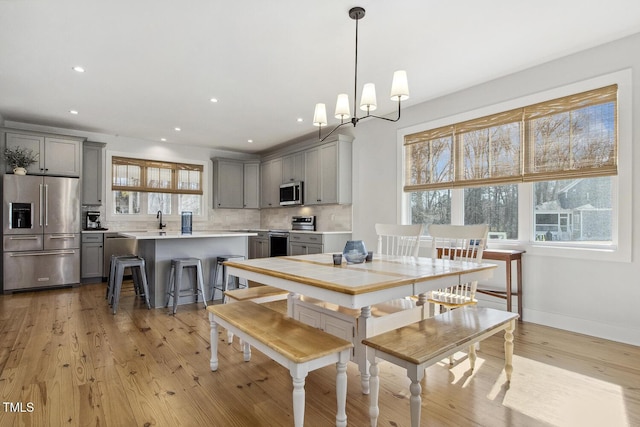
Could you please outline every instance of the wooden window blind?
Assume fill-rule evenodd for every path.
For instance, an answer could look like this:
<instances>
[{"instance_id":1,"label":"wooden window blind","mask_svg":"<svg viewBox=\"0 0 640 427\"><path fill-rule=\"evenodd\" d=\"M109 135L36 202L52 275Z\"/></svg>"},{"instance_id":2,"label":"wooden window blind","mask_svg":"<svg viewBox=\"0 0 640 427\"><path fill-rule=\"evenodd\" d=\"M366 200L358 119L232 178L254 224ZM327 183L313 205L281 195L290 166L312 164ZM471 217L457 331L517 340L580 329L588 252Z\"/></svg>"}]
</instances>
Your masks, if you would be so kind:
<instances>
[{"instance_id":1,"label":"wooden window blind","mask_svg":"<svg viewBox=\"0 0 640 427\"><path fill-rule=\"evenodd\" d=\"M494 185L521 182L568 179L572 178L617 175L617 84L475 119L405 136L405 181L404 192Z\"/></svg>"},{"instance_id":2,"label":"wooden window blind","mask_svg":"<svg viewBox=\"0 0 640 427\"><path fill-rule=\"evenodd\" d=\"M203 166L199 165L165 162L135 159L113 156L112 161L112 190L117 191L193 194L199 195L203 194L202 184Z\"/></svg>"}]
</instances>

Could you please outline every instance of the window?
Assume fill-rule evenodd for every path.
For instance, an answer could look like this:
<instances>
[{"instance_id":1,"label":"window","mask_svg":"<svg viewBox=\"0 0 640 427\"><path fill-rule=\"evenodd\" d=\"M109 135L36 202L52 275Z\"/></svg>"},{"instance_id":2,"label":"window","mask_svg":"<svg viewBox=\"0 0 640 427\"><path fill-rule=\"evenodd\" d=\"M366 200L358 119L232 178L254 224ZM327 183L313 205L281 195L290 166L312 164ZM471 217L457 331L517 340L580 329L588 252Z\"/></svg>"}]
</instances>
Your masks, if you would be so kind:
<instances>
[{"instance_id":1,"label":"window","mask_svg":"<svg viewBox=\"0 0 640 427\"><path fill-rule=\"evenodd\" d=\"M113 214L124 215L154 214L161 210L165 215L178 214L184 211L190 211L195 215L201 215L203 210L202 203L203 190L202 185L203 166L189 164L153 161L113 156L112 161L112 198Z\"/></svg>"},{"instance_id":2,"label":"window","mask_svg":"<svg viewBox=\"0 0 640 427\"><path fill-rule=\"evenodd\" d=\"M532 211L523 224L531 224L529 240L541 241L613 243L613 176L617 175L618 140L617 131L617 94L618 86L614 84L597 89L432 129L404 135L404 176L403 189L407 196L411 223L489 223L491 239L519 239L522 199L519 194L524 188L533 198L525 206L532 206Z\"/></svg>"},{"instance_id":3,"label":"window","mask_svg":"<svg viewBox=\"0 0 640 427\"><path fill-rule=\"evenodd\" d=\"M610 177L584 178L579 179L538 182L534 184L534 232L536 241L576 241L604 243L612 241L612 186Z\"/></svg>"},{"instance_id":4,"label":"window","mask_svg":"<svg viewBox=\"0 0 640 427\"><path fill-rule=\"evenodd\" d=\"M464 224L488 224L492 233L490 238L506 239L510 239L514 240L518 238L518 187L515 183L501 186L480 187L464 188Z\"/></svg>"}]
</instances>

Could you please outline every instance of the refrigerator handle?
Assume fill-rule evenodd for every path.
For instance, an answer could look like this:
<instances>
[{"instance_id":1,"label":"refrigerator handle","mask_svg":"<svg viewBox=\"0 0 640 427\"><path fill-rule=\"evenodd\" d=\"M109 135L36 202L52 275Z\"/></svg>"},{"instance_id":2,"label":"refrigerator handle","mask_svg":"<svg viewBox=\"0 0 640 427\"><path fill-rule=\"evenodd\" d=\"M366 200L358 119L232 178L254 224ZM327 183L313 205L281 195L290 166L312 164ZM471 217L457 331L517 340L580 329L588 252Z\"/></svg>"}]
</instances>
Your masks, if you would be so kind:
<instances>
[{"instance_id":1,"label":"refrigerator handle","mask_svg":"<svg viewBox=\"0 0 640 427\"><path fill-rule=\"evenodd\" d=\"M48 225L48 185L46 184L44 185L45 195L45 227L49 226Z\"/></svg>"},{"instance_id":2,"label":"refrigerator handle","mask_svg":"<svg viewBox=\"0 0 640 427\"><path fill-rule=\"evenodd\" d=\"M43 185L39 183L39 226L42 227L43 225L43 208L42 204L43 200Z\"/></svg>"}]
</instances>

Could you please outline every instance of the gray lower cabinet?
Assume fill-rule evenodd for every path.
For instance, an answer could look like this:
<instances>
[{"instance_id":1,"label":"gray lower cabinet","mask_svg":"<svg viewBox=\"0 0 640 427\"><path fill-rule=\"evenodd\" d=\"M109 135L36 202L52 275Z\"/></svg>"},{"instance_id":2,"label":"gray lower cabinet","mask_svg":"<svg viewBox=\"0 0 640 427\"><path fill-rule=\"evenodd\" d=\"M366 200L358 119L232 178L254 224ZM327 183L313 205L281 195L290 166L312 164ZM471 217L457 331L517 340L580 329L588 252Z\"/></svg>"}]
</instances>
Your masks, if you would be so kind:
<instances>
[{"instance_id":1,"label":"gray lower cabinet","mask_svg":"<svg viewBox=\"0 0 640 427\"><path fill-rule=\"evenodd\" d=\"M249 237L249 259L261 258L265 258L270 256L269 240L268 233L263 231L257 231L258 235Z\"/></svg>"},{"instance_id":2,"label":"gray lower cabinet","mask_svg":"<svg viewBox=\"0 0 640 427\"><path fill-rule=\"evenodd\" d=\"M351 239L351 232L334 233L302 232L291 232L289 236L289 255L301 255L334 252L342 252L347 241Z\"/></svg>"},{"instance_id":3,"label":"gray lower cabinet","mask_svg":"<svg viewBox=\"0 0 640 427\"><path fill-rule=\"evenodd\" d=\"M82 282L101 281L103 276L103 256L104 252L103 243L103 233L82 233L81 256L81 278Z\"/></svg>"},{"instance_id":4,"label":"gray lower cabinet","mask_svg":"<svg viewBox=\"0 0 640 427\"><path fill-rule=\"evenodd\" d=\"M289 239L289 255L302 255L323 253L323 239L321 234L295 234L291 233Z\"/></svg>"}]
</instances>

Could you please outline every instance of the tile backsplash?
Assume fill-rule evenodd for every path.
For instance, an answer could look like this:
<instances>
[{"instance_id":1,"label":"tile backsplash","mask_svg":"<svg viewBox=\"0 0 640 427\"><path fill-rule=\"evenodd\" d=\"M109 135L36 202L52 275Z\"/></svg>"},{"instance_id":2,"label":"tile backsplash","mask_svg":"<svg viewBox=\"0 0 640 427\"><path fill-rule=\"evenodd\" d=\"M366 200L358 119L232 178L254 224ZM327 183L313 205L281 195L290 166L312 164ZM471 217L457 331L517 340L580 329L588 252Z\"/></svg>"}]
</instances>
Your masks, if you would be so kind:
<instances>
[{"instance_id":1,"label":"tile backsplash","mask_svg":"<svg viewBox=\"0 0 640 427\"><path fill-rule=\"evenodd\" d=\"M306 215L316 215L316 229L319 231L351 231L352 227L352 205L328 205L326 206L310 206L262 209L260 217L260 228L267 229L291 229L291 216Z\"/></svg>"},{"instance_id":2,"label":"tile backsplash","mask_svg":"<svg viewBox=\"0 0 640 427\"><path fill-rule=\"evenodd\" d=\"M209 209L208 221L194 221L193 226L194 231L202 230L241 229L291 229L291 216L302 215L316 215L317 231L352 231L352 205L328 205L326 206L316 206L292 207L265 209ZM154 229L158 227L158 220L140 221L129 221L125 220L107 221L104 211L104 207L83 206L82 219L84 221L86 211L101 211L102 226L107 228L111 231L133 231ZM164 217L163 222L167 224L167 230L179 230L181 226L180 218L173 219Z\"/></svg>"}]
</instances>

